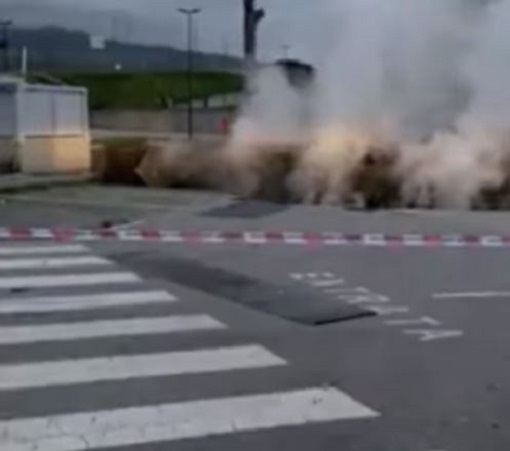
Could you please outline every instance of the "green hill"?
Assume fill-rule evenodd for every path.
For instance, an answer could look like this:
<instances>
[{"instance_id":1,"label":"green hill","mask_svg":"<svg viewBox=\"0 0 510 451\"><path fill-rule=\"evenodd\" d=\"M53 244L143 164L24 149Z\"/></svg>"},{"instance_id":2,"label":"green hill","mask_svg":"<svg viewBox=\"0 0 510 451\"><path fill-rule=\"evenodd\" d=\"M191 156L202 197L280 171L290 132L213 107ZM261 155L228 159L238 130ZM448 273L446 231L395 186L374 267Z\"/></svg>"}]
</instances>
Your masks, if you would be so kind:
<instances>
[{"instance_id":1,"label":"green hill","mask_svg":"<svg viewBox=\"0 0 510 451\"><path fill-rule=\"evenodd\" d=\"M31 70L40 72L61 73L112 73L120 70L126 73L165 73L185 70L187 58L186 51L170 47L117 42L106 40L103 49L92 49L89 35L81 31L69 30L57 27L30 28L14 28L11 33L10 46L10 66L18 69L21 57L21 49L25 46L28 50L28 65ZM198 52L195 55L195 66L198 71L210 71L239 72L242 63L239 58L223 55Z\"/></svg>"}]
</instances>

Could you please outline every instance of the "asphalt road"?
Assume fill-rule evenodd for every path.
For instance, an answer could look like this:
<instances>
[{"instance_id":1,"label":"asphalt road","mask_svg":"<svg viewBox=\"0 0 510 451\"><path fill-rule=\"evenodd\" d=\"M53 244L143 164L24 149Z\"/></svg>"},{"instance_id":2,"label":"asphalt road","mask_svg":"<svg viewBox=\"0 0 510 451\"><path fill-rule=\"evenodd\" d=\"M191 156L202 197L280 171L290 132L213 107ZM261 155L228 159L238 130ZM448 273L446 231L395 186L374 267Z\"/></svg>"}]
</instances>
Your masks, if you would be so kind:
<instances>
[{"instance_id":1,"label":"asphalt road","mask_svg":"<svg viewBox=\"0 0 510 451\"><path fill-rule=\"evenodd\" d=\"M115 243L88 244L86 249L37 251L42 243L3 243L1 247L28 246L26 254L0 254L0 413L0 450L120 449L124 451L276 449L281 450L408 451L507 451L510 447L510 333L507 325L510 308L510 285L506 265L510 257L507 249L439 248L306 247L279 245L170 245ZM93 188L26 193L8 198L2 206L2 226L93 226L108 218L123 227L155 226L167 229L208 230L290 230L389 233L439 233L504 234L508 221L507 213L457 212L344 212L329 207L288 207L254 203L247 205L214 193L184 193ZM329 314L333 323L322 324Z\"/></svg>"}]
</instances>

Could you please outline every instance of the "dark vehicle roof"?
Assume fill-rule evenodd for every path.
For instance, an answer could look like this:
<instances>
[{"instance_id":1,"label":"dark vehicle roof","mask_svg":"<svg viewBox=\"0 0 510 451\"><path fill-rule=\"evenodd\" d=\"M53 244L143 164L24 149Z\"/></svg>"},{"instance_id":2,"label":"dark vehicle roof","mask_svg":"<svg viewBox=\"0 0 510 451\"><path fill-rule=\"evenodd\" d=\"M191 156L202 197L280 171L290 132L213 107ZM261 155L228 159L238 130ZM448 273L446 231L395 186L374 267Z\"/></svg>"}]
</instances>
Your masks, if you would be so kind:
<instances>
[{"instance_id":1,"label":"dark vehicle roof","mask_svg":"<svg viewBox=\"0 0 510 451\"><path fill-rule=\"evenodd\" d=\"M310 84L313 80L315 74L315 70L313 66L309 64L293 59L281 59L276 61L276 65L282 67L285 71L290 83L294 86L302 87Z\"/></svg>"}]
</instances>

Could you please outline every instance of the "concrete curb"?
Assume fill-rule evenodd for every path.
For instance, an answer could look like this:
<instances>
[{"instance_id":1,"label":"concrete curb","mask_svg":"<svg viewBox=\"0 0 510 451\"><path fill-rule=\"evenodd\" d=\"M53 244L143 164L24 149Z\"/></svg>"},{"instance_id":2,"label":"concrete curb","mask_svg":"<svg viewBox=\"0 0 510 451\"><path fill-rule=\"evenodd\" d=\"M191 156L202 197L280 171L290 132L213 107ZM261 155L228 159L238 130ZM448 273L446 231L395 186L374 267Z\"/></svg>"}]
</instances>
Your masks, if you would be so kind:
<instances>
[{"instance_id":1,"label":"concrete curb","mask_svg":"<svg viewBox=\"0 0 510 451\"><path fill-rule=\"evenodd\" d=\"M0 228L0 240L9 241L43 240L63 242L75 241L84 242L110 241L115 242L148 242L198 244L212 244L275 245L280 244L289 245L338 247L343 246L385 247L398 248L406 247L423 248L457 248L461 247L484 248L505 248L510 247L510 235L426 235L418 234L414 235L356 234L327 233L283 232L230 232L226 231L210 232L205 231L195 232L164 230L67 229L56 228L52 229L44 228Z\"/></svg>"}]
</instances>

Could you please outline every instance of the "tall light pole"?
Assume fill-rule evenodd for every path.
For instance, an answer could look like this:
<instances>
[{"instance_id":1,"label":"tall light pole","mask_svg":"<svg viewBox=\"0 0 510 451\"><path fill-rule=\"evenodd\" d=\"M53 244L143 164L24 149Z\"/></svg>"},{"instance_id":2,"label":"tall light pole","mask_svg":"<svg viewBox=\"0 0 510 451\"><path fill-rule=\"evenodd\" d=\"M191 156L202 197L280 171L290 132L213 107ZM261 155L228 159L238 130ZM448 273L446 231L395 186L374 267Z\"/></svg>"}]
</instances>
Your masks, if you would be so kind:
<instances>
[{"instance_id":1,"label":"tall light pole","mask_svg":"<svg viewBox=\"0 0 510 451\"><path fill-rule=\"evenodd\" d=\"M0 23L0 27L2 31L0 41L0 46L3 50L4 58L3 70L6 72L10 72L10 28L13 24L12 20L2 20Z\"/></svg>"},{"instance_id":2,"label":"tall light pole","mask_svg":"<svg viewBox=\"0 0 510 451\"><path fill-rule=\"evenodd\" d=\"M201 12L201 8L193 8L189 9L185 8L179 8L178 11L186 16L187 20L187 74L188 96L187 123L188 138L192 140L194 131L193 122L193 73L194 69L193 52L193 16Z\"/></svg>"},{"instance_id":3,"label":"tall light pole","mask_svg":"<svg viewBox=\"0 0 510 451\"><path fill-rule=\"evenodd\" d=\"M265 18L265 10L257 7L257 0L244 0L244 54L248 70L250 70L255 62L257 51L257 33L260 22Z\"/></svg>"}]
</instances>

